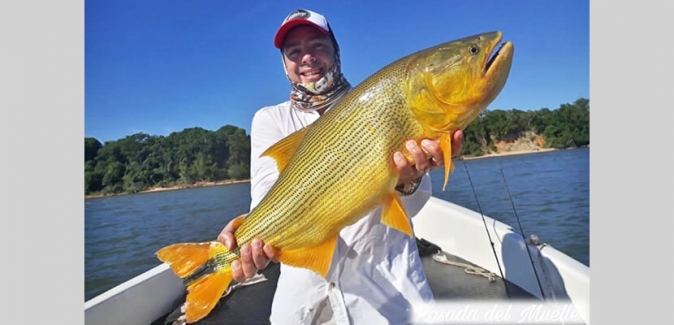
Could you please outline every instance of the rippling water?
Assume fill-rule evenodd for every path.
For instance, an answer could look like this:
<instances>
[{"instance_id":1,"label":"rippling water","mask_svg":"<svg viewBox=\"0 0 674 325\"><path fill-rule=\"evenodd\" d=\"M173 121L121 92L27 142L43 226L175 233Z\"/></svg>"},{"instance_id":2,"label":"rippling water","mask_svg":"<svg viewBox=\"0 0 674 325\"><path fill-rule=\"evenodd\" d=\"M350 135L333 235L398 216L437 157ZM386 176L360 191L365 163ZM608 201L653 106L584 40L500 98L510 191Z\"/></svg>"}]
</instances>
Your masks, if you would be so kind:
<instances>
[{"instance_id":1,"label":"rippling water","mask_svg":"<svg viewBox=\"0 0 674 325\"><path fill-rule=\"evenodd\" d=\"M485 214L512 226L519 232L518 225L501 171L504 175L525 235L536 234L540 239L589 266L589 149L576 149L515 156L497 157L456 162L456 169L450 176L446 191L442 193L443 171L438 169L432 173L434 195ZM154 254L161 247L178 242L213 240L230 219L247 211L250 203L249 183L232 185L149 193L85 200L85 301L159 264Z\"/></svg>"},{"instance_id":2,"label":"rippling water","mask_svg":"<svg viewBox=\"0 0 674 325\"><path fill-rule=\"evenodd\" d=\"M485 214L514 227L515 231L520 232L517 216L525 235L535 234L544 242L548 243L584 264L589 266L589 148L546 152L527 155L498 157L457 162L455 171L451 175L446 191L442 192L443 171L437 170L433 172L434 196L442 198ZM473 193L470 180L475 188Z\"/></svg>"}]
</instances>

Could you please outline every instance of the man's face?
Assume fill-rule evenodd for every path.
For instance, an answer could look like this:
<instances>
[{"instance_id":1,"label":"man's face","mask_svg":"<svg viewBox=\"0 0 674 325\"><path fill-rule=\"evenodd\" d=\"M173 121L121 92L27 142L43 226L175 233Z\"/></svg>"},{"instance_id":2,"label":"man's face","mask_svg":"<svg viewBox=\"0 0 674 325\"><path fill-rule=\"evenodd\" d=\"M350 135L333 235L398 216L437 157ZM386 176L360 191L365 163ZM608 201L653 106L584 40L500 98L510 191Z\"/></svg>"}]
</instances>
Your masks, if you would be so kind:
<instances>
[{"instance_id":1,"label":"man's face","mask_svg":"<svg viewBox=\"0 0 674 325\"><path fill-rule=\"evenodd\" d=\"M334 55L335 50L329 35L322 34L319 30L311 26L298 26L293 29L287 34L283 44L282 51L289 78L293 82L305 84L319 80L331 68L334 63Z\"/></svg>"}]
</instances>

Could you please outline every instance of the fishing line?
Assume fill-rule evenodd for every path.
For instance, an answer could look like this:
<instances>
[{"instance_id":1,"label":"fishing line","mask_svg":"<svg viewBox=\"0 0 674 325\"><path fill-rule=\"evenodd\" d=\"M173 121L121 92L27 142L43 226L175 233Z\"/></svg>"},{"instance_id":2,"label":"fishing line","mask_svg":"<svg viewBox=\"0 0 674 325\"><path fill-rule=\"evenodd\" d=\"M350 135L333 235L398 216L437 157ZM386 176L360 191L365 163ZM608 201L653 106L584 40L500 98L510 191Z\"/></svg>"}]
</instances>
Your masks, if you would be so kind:
<instances>
[{"instance_id":1,"label":"fishing line","mask_svg":"<svg viewBox=\"0 0 674 325\"><path fill-rule=\"evenodd\" d=\"M509 199L520 230L520 233L525 243L526 250L528 254L531 265L534 271L541 295L541 297L545 298L540 280L538 274L536 271L531 253L526 242L527 241L518 215L508 186L504 174L503 169L500 169L503 181L507 190Z\"/></svg>"},{"instance_id":2,"label":"fishing line","mask_svg":"<svg viewBox=\"0 0 674 325\"><path fill-rule=\"evenodd\" d=\"M483 213L473 185L473 183L466 166L465 161L461 161L463 165L465 170L477 204L478 205L478 209L482 218L485 229L498 267L500 273L504 283L504 285L508 298L512 298L509 291L507 281L504 276L498 257L497 252L496 254L494 243L488 230L484 214Z\"/></svg>"}]
</instances>

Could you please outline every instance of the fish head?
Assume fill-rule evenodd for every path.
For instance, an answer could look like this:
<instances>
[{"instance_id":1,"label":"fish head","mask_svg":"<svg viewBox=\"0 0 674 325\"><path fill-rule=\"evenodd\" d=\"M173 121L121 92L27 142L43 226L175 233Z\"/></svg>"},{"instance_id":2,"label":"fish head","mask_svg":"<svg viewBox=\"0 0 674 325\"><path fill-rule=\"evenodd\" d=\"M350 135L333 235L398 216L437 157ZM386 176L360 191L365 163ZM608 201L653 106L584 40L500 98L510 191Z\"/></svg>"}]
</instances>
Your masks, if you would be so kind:
<instances>
[{"instance_id":1,"label":"fish head","mask_svg":"<svg viewBox=\"0 0 674 325\"><path fill-rule=\"evenodd\" d=\"M511 42L501 43L503 35L500 30L471 36L438 45L416 53L407 69L408 95L410 106L422 125L432 133L445 133L464 128L475 118L496 98L503 88L508 78L513 60L514 47Z\"/></svg>"}]
</instances>

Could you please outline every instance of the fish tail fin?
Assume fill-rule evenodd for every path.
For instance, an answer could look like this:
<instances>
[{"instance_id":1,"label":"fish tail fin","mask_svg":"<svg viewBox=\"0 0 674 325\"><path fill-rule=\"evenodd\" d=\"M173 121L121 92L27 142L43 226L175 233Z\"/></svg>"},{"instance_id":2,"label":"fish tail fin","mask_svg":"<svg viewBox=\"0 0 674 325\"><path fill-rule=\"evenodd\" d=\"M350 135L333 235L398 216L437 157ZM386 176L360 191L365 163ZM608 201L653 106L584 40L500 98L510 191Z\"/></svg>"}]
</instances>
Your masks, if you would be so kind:
<instances>
[{"instance_id":1,"label":"fish tail fin","mask_svg":"<svg viewBox=\"0 0 674 325\"><path fill-rule=\"evenodd\" d=\"M210 262L214 261L214 257L228 252L224 245L216 241L199 243L180 243L164 247L156 253L158 259L167 264L177 276L181 277L185 283L188 292L185 304L185 314L187 323L193 323L208 315L215 306L233 279L230 265L227 263L223 266L213 267Z\"/></svg>"},{"instance_id":2,"label":"fish tail fin","mask_svg":"<svg viewBox=\"0 0 674 325\"><path fill-rule=\"evenodd\" d=\"M233 277L230 266L220 271L205 275L187 287L188 293L185 304L185 314L187 323L193 323L198 321L208 315L216 305L231 282Z\"/></svg>"},{"instance_id":3,"label":"fish tail fin","mask_svg":"<svg viewBox=\"0 0 674 325\"><path fill-rule=\"evenodd\" d=\"M211 248L214 246L212 242L205 242L201 243L180 243L167 246L156 252L156 254L159 260L169 265L176 275L182 278L184 278L194 272L197 268L206 263L207 263L211 256Z\"/></svg>"}]
</instances>

